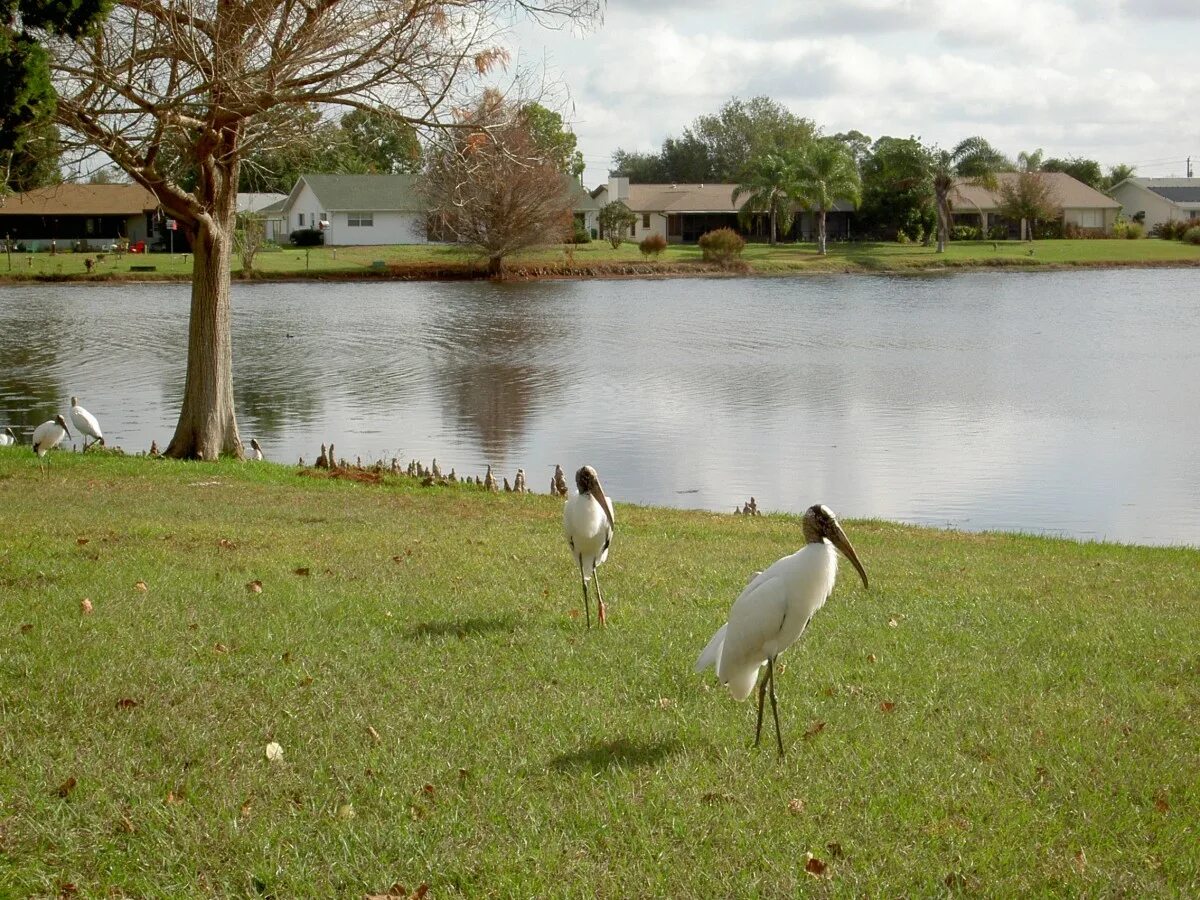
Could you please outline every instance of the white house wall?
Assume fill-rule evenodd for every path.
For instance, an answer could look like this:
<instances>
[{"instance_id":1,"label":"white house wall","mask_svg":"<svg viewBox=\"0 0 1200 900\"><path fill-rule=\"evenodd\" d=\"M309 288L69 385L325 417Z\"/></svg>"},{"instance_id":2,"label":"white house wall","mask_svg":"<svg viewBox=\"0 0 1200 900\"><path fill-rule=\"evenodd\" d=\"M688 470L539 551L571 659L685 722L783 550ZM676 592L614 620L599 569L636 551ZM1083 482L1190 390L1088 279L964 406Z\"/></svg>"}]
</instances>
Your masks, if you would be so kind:
<instances>
[{"instance_id":1,"label":"white house wall","mask_svg":"<svg viewBox=\"0 0 1200 900\"><path fill-rule=\"evenodd\" d=\"M631 239L638 242L655 234L667 239L667 217L659 213L636 213L636 220L630 235ZM645 225L645 215L649 215L649 226Z\"/></svg>"},{"instance_id":2,"label":"white house wall","mask_svg":"<svg viewBox=\"0 0 1200 900\"><path fill-rule=\"evenodd\" d=\"M1145 212L1144 226L1148 230L1163 222L1189 218L1188 214L1167 199L1133 182L1126 182L1116 187L1112 193L1114 199L1121 203L1125 217L1131 219L1139 212Z\"/></svg>"},{"instance_id":3,"label":"white house wall","mask_svg":"<svg viewBox=\"0 0 1200 900\"><path fill-rule=\"evenodd\" d=\"M348 225L352 212L334 211L331 216L325 235L326 245L361 246L406 244L428 244L426 218L424 213L383 211L366 212L372 219L372 225ZM361 214L353 214L354 218L360 218Z\"/></svg>"}]
</instances>

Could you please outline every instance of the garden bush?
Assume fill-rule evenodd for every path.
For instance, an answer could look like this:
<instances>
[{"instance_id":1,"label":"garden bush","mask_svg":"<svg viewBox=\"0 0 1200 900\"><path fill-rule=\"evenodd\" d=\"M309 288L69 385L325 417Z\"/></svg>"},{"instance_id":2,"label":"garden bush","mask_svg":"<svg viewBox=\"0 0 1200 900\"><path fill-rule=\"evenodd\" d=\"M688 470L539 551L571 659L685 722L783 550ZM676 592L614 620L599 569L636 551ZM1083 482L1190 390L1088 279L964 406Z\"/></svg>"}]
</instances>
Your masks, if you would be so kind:
<instances>
[{"instance_id":1,"label":"garden bush","mask_svg":"<svg viewBox=\"0 0 1200 900\"><path fill-rule=\"evenodd\" d=\"M1182 240L1186 243L1196 245L1200 245L1200 226L1194 226L1187 229L1182 236Z\"/></svg>"},{"instance_id":2,"label":"garden bush","mask_svg":"<svg viewBox=\"0 0 1200 900\"><path fill-rule=\"evenodd\" d=\"M702 251L704 261L717 263L723 267L730 267L739 259L745 246L745 240L733 229L726 227L705 233L699 240L699 245Z\"/></svg>"},{"instance_id":3,"label":"garden bush","mask_svg":"<svg viewBox=\"0 0 1200 900\"><path fill-rule=\"evenodd\" d=\"M967 225L955 225L952 230L951 236L954 241L981 240L981 231L978 227Z\"/></svg>"},{"instance_id":4,"label":"garden bush","mask_svg":"<svg viewBox=\"0 0 1200 900\"><path fill-rule=\"evenodd\" d=\"M1113 237L1119 239L1137 239L1143 236L1144 230L1142 226L1137 222L1121 220L1115 223L1113 227Z\"/></svg>"},{"instance_id":5,"label":"garden bush","mask_svg":"<svg viewBox=\"0 0 1200 900\"><path fill-rule=\"evenodd\" d=\"M1185 220L1173 220L1157 223L1150 231L1150 236L1170 240L1184 240L1186 232L1197 224L1193 221Z\"/></svg>"},{"instance_id":6,"label":"garden bush","mask_svg":"<svg viewBox=\"0 0 1200 900\"><path fill-rule=\"evenodd\" d=\"M576 224L572 232L567 238L566 243L581 244L589 244L592 238L587 229L581 225Z\"/></svg>"},{"instance_id":7,"label":"garden bush","mask_svg":"<svg viewBox=\"0 0 1200 900\"><path fill-rule=\"evenodd\" d=\"M667 246L667 240L660 234L651 234L642 240L639 244L639 248L643 256L649 257L652 256L656 258L660 256Z\"/></svg>"},{"instance_id":8,"label":"garden bush","mask_svg":"<svg viewBox=\"0 0 1200 900\"><path fill-rule=\"evenodd\" d=\"M288 238L292 244L299 247L307 247L324 245L324 236L323 232L317 229L299 229L291 232Z\"/></svg>"}]
</instances>

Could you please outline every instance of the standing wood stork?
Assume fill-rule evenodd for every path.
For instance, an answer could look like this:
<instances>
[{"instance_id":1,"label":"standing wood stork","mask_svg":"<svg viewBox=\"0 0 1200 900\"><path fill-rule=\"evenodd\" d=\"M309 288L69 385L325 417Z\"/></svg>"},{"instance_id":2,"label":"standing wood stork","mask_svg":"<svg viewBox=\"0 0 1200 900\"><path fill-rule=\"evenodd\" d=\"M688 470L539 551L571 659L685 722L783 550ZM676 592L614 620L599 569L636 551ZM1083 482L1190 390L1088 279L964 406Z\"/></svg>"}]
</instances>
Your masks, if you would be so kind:
<instances>
[{"instance_id":1,"label":"standing wood stork","mask_svg":"<svg viewBox=\"0 0 1200 900\"><path fill-rule=\"evenodd\" d=\"M2 432L0 432L0 446L12 446L16 444L17 440L16 436L11 427L6 426Z\"/></svg>"},{"instance_id":2,"label":"standing wood stork","mask_svg":"<svg viewBox=\"0 0 1200 900\"><path fill-rule=\"evenodd\" d=\"M261 447L257 439L251 439L250 445L252 450L250 458L255 461L262 461L264 458Z\"/></svg>"},{"instance_id":3,"label":"standing wood stork","mask_svg":"<svg viewBox=\"0 0 1200 900\"><path fill-rule=\"evenodd\" d=\"M89 412L78 404L78 398L72 395L71 400L70 417L72 422L84 438L84 450L88 449L88 437L104 446L104 441L101 429L97 419Z\"/></svg>"},{"instance_id":4,"label":"standing wood stork","mask_svg":"<svg viewBox=\"0 0 1200 900\"><path fill-rule=\"evenodd\" d=\"M764 694L769 686L780 757L785 753L780 729L774 678L775 658L800 638L813 616L831 594L835 582L837 566L836 548L848 558L861 576L864 588L868 585L867 574L833 512L823 505L813 505L805 513L801 522L806 543L802 549L777 561L764 571L756 575L733 603L727 623L719 629L699 656L695 666L696 673L701 673L711 666L715 667L718 677L736 700L741 701L749 696L765 663L766 672L759 682L755 746L759 746L763 714Z\"/></svg>"},{"instance_id":5,"label":"standing wood stork","mask_svg":"<svg viewBox=\"0 0 1200 900\"><path fill-rule=\"evenodd\" d=\"M598 603L598 620L601 625L606 624L606 611L595 568L605 561L612 539L615 521L611 502L605 495L596 472L592 467L584 465L575 475L578 494L565 503L563 517L563 531L580 571L584 605L588 628L590 628L590 608L587 586L589 579L594 580Z\"/></svg>"},{"instance_id":6,"label":"standing wood stork","mask_svg":"<svg viewBox=\"0 0 1200 900\"><path fill-rule=\"evenodd\" d=\"M64 437L70 437L64 418L59 414L54 419L43 423L34 430L32 438L33 449L38 458L39 464L44 476L47 470L42 466L42 460L50 450L59 444Z\"/></svg>"}]
</instances>

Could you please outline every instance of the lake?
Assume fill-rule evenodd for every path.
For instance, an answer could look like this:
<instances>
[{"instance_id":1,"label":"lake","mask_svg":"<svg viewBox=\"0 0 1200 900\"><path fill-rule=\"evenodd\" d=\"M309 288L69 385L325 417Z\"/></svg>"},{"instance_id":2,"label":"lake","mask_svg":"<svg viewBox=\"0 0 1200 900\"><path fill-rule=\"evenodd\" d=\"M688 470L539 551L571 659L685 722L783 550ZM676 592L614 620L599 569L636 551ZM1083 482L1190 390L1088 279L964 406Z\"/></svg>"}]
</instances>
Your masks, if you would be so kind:
<instances>
[{"instance_id":1,"label":"lake","mask_svg":"<svg viewBox=\"0 0 1200 900\"><path fill-rule=\"evenodd\" d=\"M753 495L763 511L798 510L823 501L845 517L874 517L972 530L1001 529L1139 543L1200 545L1200 286L1196 269L1131 269L1043 273L965 273L934 276L568 281L529 283L285 283L234 285L235 389L243 441L257 436L270 460L314 462L321 442L334 440L342 457L420 459L475 476L491 462L500 478L523 466L533 489L546 492L555 462L569 471L590 462L618 501L730 511ZM73 392L99 418L110 443L138 452L171 439L185 374L188 285L0 286L0 426L11 423L26 443L32 426L68 408Z\"/></svg>"}]
</instances>

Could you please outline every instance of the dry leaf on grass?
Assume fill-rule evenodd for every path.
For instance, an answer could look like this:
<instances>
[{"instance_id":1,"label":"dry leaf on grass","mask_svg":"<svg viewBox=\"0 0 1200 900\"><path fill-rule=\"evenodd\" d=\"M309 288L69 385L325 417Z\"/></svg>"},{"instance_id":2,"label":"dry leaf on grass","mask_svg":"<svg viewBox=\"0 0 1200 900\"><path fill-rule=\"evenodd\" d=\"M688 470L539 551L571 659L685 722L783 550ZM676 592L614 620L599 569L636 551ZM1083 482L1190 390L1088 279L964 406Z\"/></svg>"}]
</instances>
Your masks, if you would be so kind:
<instances>
[{"instance_id":1,"label":"dry leaf on grass","mask_svg":"<svg viewBox=\"0 0 1200 900\"><path fill-rule=\"evenodd\" d=\"M827 843L826 847L832 857L836 859L840 859L844 857L844 852L840 842L832 841Z\"/></svg>"},{"instance_id":2,"label":"dry leaf on grass","mask_svg":"<svg viewBox=\"0 0 1200 900\"><path fill-rule=\"evenodd\" d=\"M29 623L25 623L20 626L19 631L23 635L29 634L33 629L33 625Z\"/></svg>"},{"instance_id":3,"label":"dry leaf on grass","mask_svg":"<svg viewBox=\"0 0 1200 900\"><path fill-rule=\"evenodd\" d=\"M272 741L266 745L265 754L267 760L278 763L283 761L283 749L279 743Z\"/></svg>"},{"instance_id":4,"label":"dry leaf on grass","mask_svg":"<svg viewBox=\"0 0 1200 900\"><path fill-rule=\"evenodd\" d=\"M877 659L875 654L872 653L867 656L867 661L870 663L876 663Z\"/></svg>"},{"instance_id":5,"label":"dry leaf on grass","mask_svg":"<svg viewBox=\"0 0 1200 900\"><path fill-rule=\"evenodd\" d=\"M219 642L215 643L213 648L214 652L220 654L224 654L228 653L228 648L222 643Z\"/></svg>"},{"instance_id":6,"label":"dry leaf on grass","mask_svg":"<svg viewBox=\"0 0 1200 900\"><path fill-rule=\"evenodd\" d=\"M804 732L804 738L810 738L815 736L825 729L826 723L823 721L814 721Z\"/></svg>"},{"instance_id":7,"label":"dry leaf on grass","mask_svg":"<svg viewBox=\"0 0 1200 900\"><path fill-rule=\"evenodd\" d=\"M148 586L144 580L139 580L135 582L134 587L137 591L141 592L145 592L148 590Z\"/></svg>"},{"instance_id":8,"label":"dry leaf on grass","mask_svg":"<svg viewBox=\"0 0 1200 900\"><path fill-rule=\"evenodd\" d=\"M889 627L895 628L898 627L898 621L894 618L890 618L888 622Z\"/></svg>"},{"instance_id":9,"label":"dry leaf on grass","mask_svg":"<svg viewBox=\"0 0 1200 900\"><path fill-rule=\"evenodd\" d=\"M116 708L121 709L129 709L138 707L141 704L136 699L128 698L121 698L116 701Z\"/></svg>"},{"instance_id":10,"label":"dry leaf on grass","mask_svg":"<svg viewBox=\"0 0 1200 900\"><path fill-rule=\"evenodd\" d=\"M56 788L55 793L61 798L67 798L75 789L77 785L77 780L74 776L70 776Z\"/></svg>"},{"instance_id":11,"label":"dry leaf on grass","mask_svg":"<svg viewBox=\"0 0 1200 900\"><path fill-rule=\"evenodd\" d=\"M1154 805L1157 811L1161 813L1165 813L1169 811L1170 807L1167 801L1165 792L1161 791L1155 797Z\"/></svg>"},{"instance_id":12,"label":"dry leaf on grass","mask_svg":"<svg viewBox=\"0 0 1200 900\"><path fill-rule=\"evenodd\" d=\"M77 538L77 545L82 546L86 545L90 539L82 536Z\"/></svg>"},{"instance_id":13,"label":"dry leaf on grass","mask_svg":"<svg viewBox=\"0 0 1200 900\"><path fill-rule=\"evenodd\" d=\"M433 796L435 793L435 786L427 782L422 789L423 794L427 796Z\"/></svg>"},{"instance_id":14,"label":"dry leaf on grass","mask_svg":"<svg viewBox=\"0 0 1200 900\"><path fill-rule=\"evenodd\" d=\"M251 593L261 594L263 590L262 581L257 579L246 583L246 590Z\"/></svg>"},{"instance_id":15,"label":"dry leaf on grass","mask_svg":"<svg viewBox=\"0 0 1200 900\"><path fill-rule=\"evenodd\" d=\"M804 811L805 805L803 800L799 798L793 798L788 803L788 810L793 814L799 814Z\"/></svg>"},{"instance_id":16,"label":"dry leaf on grass","mask_svg":"<svg viewBox=\"0 0 1200 900\"><path fill-rule=\"evenodd\" d=\"M367 725L366 728L367 732L375 743L379 743L381 741L381 737L377 730L371 725Z\"/></svg>"},{"instance_id":17,"label":"dry leaf on grass","mask_svg":"<svg viewBox=\"0 0 1200 900\"><path fill-rule=\"evenodd\" d=\"M311 575L311 571L309 567L299 567L293 570L295 575L303 577L307 577Z\"/></svg>"},{"instance_id":18,"label":"dry leaf on grass","mask_svg":"<svg viewBox=\"0 0 1200 900\"><path fill-rule=\"evenodd\" d=\"M230 550L236 550L236 544L225 538L219 540L218 544L220 548Z\"/></svg>"},{"instance_id":19,"label":"dry leaf on grass","mask_svg":"<svg viewBox=\"0 0 1200 900\"><path fill-rule=\"evenodd\" d=\"M312 676L306 676L299 681L299 686L303 687L307 687L312 685L314 680Z\"/></svg>"},{"instance_id":20,"label":"dry leaf on grass","mask_svg":"<svg viewBox=\"0 0 1200 900\"><path fill-rule=\"evenodd\" d=\"M339 806L337 812L337 818L344 821L354 818L355 811L352 803L344 803Z\"/></svg>"},{"instance_id":21,"label":"dry leaf on grass","mask_svg":"<svg viewBox=\"0 0 1200 900\"><path fill-rule=\"evenodd\" d=\"M1084 849L1080 848L1074 855L1074 866L1081 875L1085 871L1087 864L1086 855Z\"/></svg>"},{"instance_id":22,"label":"dry leaf on grass","mask_svg":"<svg viewBox=\"0 0 1200 900\"><path fill-rule=\"evenodd\" d=\"M240 806L240 818L244 819L248 819L251 813L252 805L251 801L247 800Z\"/></svg>"},{"instance_id":23,"label":"dry leaf on grass","mask_svg":"<svg viewBox=\"0 0 1200 900\"><path fill-rule=\"evenodd\" d=\"M166 796L165 801L166 805L180 805L184 800L184 793L181 789L177 794L175 791L169 791Z\"/></svg>"},{"instance_id":24,"label":"dry leaf on grass","mask_svg":"<svg viewBox=\"0 0 1200 900\"><path fill-rule=\"evenodd\" d=\"M825 874L829 865L810 853L806 853L805 871L810 874L816 876L820 876Z\"/></svg>"},{"instance_id":25,"label":"dry leaf on grass","mask_svg":"<svg viewBox=\"0 0 1200 900\"><path fill-rule=\"evenodd\" d=\"M92 613L94 609L92 602L89 598L84 598L80 604L82 614L87 615Z\"/></svg>"},{"instance_id":26,"label":"dry leaf on grass","mask_svg":"<svg viewBox=\"0 0 1200 900\"><path fill-rule=\"evenodd\" d=\"M895 703L891 701L883 701L878 708L885 713L889 713L893 711L895 706Z\"/></svg>"}]
</instances>

